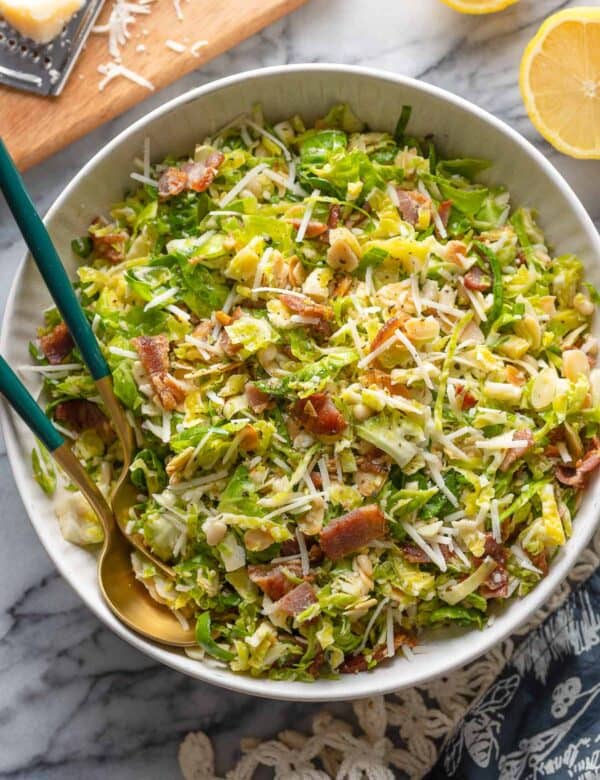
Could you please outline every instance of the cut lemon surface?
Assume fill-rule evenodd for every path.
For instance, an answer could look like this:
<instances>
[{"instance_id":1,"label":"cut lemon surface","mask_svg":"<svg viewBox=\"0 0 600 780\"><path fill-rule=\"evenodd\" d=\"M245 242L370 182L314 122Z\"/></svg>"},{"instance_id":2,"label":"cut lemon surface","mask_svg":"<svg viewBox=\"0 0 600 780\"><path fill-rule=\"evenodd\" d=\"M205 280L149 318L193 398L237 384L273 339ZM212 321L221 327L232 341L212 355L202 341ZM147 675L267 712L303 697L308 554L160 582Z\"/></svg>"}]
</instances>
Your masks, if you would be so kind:
<instances>
[{"instance_id":1,"label":"cut lemon surface","mask_svg":"<svg viewBox=\"0 0 600 780\"><path fill-rule=\"evenodd\" d=\"M569 8L548 18L526 48L520 67L520 87L527 112L535 127L559 151L576 158L600 159L600 8Z\"/></svg>"},{"instance_id":2,"label":"cut lemon surface","mask_svg":"<svg viewBox=\"0 0 600 780\"><path fill-rule=\"evenodd\" d=\"M456 11L467 14L485 14L492 13L503 10L508 7L520 1L518 0L442 0L443 3Z\"/></svg>"}]
</instances>

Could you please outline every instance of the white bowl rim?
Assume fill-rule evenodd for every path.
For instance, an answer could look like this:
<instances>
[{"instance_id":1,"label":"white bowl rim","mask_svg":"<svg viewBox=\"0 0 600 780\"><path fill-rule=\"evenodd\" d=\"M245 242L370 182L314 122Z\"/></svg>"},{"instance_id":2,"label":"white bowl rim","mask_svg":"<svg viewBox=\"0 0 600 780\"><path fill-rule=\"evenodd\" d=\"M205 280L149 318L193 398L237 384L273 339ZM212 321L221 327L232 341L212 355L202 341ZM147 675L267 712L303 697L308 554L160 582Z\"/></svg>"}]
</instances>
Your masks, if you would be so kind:
<instances>
[{"instance_id":1,"label":"white bowl rim","mask_svg":"<svg viewBox=\"0 0 600 780\"><path fill-rule=\"evenodd\" d=\"M343 677L344 685L329 688L326 680L313 683L273 680L229 673L226 678L215 680L214 669L208 664L192 660L146 640L126 628L105 607L99 596L93 598L78 588L76 578L67 572L61 559L52 553L34 518L27 508L28 483L16 465L22 461L18 453L16 436L10 422L13 413L2 397L0 405L0 424L6 444L8 458L18 490L31 522L44 548L61 574L95 615L111 630L122 639L151 658L186 675L236 692L264 698L304 702L340 701L380 695L421 684L451 672L488 652L493 646L511 634L538 610L566 577L579 556L591 539L599 518L565 546L563 558L552 565L548 574L527 596L512 605L512 620L504 621L502 628L497 622L485 629L486 639L476 643L475 649L469 649L469 641L464 641L465 650L451 658L442 666L438 663L434 671L415 674L412 679L394 683L392 673L389 681L369 686L369 672ZM327 72L369 77L406 86L451 103L499 131L527 153L560 190L583 227L590 243L600 258L600 238L589 215L568 183L535 146L503 121L469 101L446 90L414 78L375 68L331 63L300 63L247 70L192 89L162 104L124 129L93 155L55 200L43 219L46 223L53 218L71 192L97 163L108 156L127 138L162 115L190 101L237 83L293 72ZM0 352L5 350L7 339L7 326L16 303L16 295L28 256L26 252L17 270L8 295L0 335ZM185 668L182 659L188 665L194 662L194 668ZM465 639L471 634L466 629Z\"/></svg>"}]
</instances>

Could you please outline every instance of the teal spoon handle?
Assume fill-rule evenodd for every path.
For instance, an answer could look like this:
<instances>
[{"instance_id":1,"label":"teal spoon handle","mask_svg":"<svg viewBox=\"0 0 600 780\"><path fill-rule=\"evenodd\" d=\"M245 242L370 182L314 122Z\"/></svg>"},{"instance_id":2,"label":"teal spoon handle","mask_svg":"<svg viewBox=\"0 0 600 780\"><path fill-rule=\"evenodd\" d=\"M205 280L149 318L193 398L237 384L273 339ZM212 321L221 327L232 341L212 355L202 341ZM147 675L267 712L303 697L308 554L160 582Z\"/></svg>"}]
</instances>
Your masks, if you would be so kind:
<instances>
[{"instance_id":1,"label":"teal spoon handle","mask_svg":"<svg viewBox=\"0 0 600 780\"><path fill-rule=\"evenodd\" d=\"M26 388L1 355L0 358L0 393L4 395L8 402L43 444L52 452L59 448L64 442L64 438L55 427L35 401Z\"/></svg>"},{"instance_id":2,"label":"teal spoon handle","mask_svg":"<svg viewBox=\"0 0 600 780\"><path fill-rule=\"evenodd\" d=\"M75 294L73 288L51 239L28 194L21 177L2 139L0 137L0 188L16 221L48 289L81 352L94 380L99 380L109 375L109 368L102 354L94 334Z\"/></svg>"}]
</instances>

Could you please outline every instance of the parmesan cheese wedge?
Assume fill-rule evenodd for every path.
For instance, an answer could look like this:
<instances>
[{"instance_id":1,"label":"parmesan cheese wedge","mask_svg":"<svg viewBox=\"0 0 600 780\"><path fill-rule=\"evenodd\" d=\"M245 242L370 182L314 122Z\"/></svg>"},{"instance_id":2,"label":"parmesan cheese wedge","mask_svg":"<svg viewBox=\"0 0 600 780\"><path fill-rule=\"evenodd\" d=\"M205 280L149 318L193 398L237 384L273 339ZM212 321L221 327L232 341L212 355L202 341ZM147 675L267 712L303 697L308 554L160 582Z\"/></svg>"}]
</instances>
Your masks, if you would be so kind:
<instances>
[{"instance_id":1,"label":"parmesan cheese wedge","mask_svg":"<svg viewBox=\"0 0 600 780\"><path fill-rule=\"evenodd\" d=\"M83 6L83 0L0 0L0 15L4 17L8 23L25 36L31 38L39 43L48 43L60 33L64 25Z\"/></svg>"}]
</instances>

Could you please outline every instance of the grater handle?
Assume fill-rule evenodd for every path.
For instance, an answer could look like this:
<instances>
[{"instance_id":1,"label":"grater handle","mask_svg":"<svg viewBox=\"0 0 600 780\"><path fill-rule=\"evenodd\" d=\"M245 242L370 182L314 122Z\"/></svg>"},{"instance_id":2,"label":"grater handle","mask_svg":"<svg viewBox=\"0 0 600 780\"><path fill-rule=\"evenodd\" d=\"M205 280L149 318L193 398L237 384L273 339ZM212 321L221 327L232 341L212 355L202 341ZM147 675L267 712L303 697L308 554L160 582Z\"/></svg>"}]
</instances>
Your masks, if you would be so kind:
<instances>
[{"instance_id":1,"label":"grater handle","mask_svg":"<svg viewBox=\"0 0 600 780\"><path fill-rule=\"evenodd\" d=\"M109 368L102 354L95 336L77 298L75 292L49 235L25 187L21 177L2 139L0 137L0 188L4 196L49 291L81 352L94 380L99 380L109 375Z\"/></svg>"}]
</instances>

